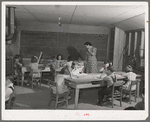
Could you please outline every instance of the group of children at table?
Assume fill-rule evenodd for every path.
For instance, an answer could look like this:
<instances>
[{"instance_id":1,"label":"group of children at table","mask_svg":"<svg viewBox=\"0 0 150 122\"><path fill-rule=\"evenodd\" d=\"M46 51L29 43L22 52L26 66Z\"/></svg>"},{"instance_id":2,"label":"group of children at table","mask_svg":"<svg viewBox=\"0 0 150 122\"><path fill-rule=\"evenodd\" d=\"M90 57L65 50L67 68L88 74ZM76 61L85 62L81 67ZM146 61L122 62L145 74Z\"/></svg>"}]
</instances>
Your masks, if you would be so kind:
<instances>
[{"instance_id":1,"label":"group of children at table","mask_svg":"<svg viewBox=\"0 0 150 122\"><path fill-rule=\"evenodd\" d=\"M111 94L112 90L112 86L115 81L115 79L114 79L116 74L112 65L112 63L106 62L104 67L101 70L101 72L105 72L105 73L107 76L103 78L103 81L107 83L107 86L106 86L99 90L98 95L98 101L97 105L103 106L103 104L105 100L104 101L104 96L107 95ZM130 90L131 82L131 81L135 81L137 76L133 71L132 67L129 65L127 65L125 71L127 73L120 74L127 79L126 80L126 81L122 88L124 90ZM138 103L135 107L137 108L133 110L144 110L144 96L142 100L142 101ZM131 90L135 90L136 89L136 85L133 85L131 88ZM123 94L123 98L127 99L127 97L125 93ZM130 107L128 108L127 109L127 110L131 109L134 107Z\"/></svg>"},{"instance_id":2,"label":"group of children at table","mask_svg":"<svg viewBox=\"0 0 150 122\"><path fill-rule=\"evenodd\" d=\"M84 75L84 63L81 59L80 57L78 61L73 61L70 55L67 59L67 62L61 62L61 60L63 60L62 54L61 56L60 53L57 57L57 59L54 58L56 57L52 57L50 63L49 62L50 70L50 71L53 75L53 81L56 74L55 73L56 66L57 68L62 66L62 69L57 73L65 75L70 75L72 78L73 74L75 76L82 74ZM107 87L103 89L100 90L98 94L99 98L98 103L98 105L102 105L103 103L104 96L105 94L109 94L111 90L110 90L114 81L113 79L114 75L114 71L113 69L112 62L107 61L105 62L104 63L104 67L103 67L98 71L104 75L104 79L103 80L107 82ZM136 80L136 74L132 72L132 68L129 64L126 68L126 73L122 75L128 79L128 81L123 85L123 89L129 90L129 88L131 84L131 80ZM42 52L39 57L39 58L35 56L34 55L31 59L31 63L27 66L31 68L30 73L30 78L28 83L30 83L31 77L33 72L39 72L39 73L37 77L41 75L40 72L39 68L38 70L38 65L42 55ZM22 64L20 60L20 56L16 54L14 64L15 73L15 77L17 77L17 81L19 82L19 77L21 74L21 70ZM132 90L135 90L136 86L134 86L133 85ZM59 66L58 65L56 62L56 61L60 61ZM67 89L67 87L63 87L66 89ZM8 78L7 80L9 80ZM102 78L102 75L101 76Z\"/></svg>"},{"instance_id":3,"label":"group of children at table","mask_svg":"<svg viewBox=\"0 0 150 122\"><path fill-rule=\"evenodd\" d=\"M58 54L56 59L53 55L50 59L49 62L45 67L47 66L50 67L50 72L52 80L54 80L55 71L56 69L60 70L56 73L67 75L71 75L72 74L77 75L82 73L84 69L84 64L81 58L78 59L78 61L73 61L70 55L67 59L67 61L63 60L63 56L60 54ZM42 56L42 51L40 55L39 58L37 56L33 56L31 59L31 63L27 65L26 66L26 67L30 72L27 85L30 85L31 81L31 77L34 75L37 75L33 77L40 77L41 75L41 69L39 69L39 63ZM22 72L21 67L22 69L23 62L20 61L21 58L20 55L17 54L14 59L14 76L16 80L18 85L19 85L19 83ZM37 74L33 74L33 72L37 72Z\"/></svg>"}]
</instances>

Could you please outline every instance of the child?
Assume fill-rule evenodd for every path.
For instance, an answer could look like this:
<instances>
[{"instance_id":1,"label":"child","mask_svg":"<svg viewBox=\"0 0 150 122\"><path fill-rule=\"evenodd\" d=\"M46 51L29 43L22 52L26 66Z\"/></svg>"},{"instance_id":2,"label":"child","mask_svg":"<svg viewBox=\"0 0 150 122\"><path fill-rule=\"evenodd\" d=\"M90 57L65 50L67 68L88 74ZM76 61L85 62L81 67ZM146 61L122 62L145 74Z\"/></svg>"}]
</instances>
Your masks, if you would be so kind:
<instances>
[{"instance_id":1,"label":"child","mask_svg":"<svg viewBox=\"0 0 150 122\"><path fill-rule=\"evenodd\" d=\"M30 85L28 84L32 82L31 81L32 77L41 77L41 72L38 68L39 66L39 62L41 58L42 53L42 51L39 57L39 58L35 56L34 55L31 59L31 63L29 64L30 72L29 77L29 81L27 85ZM37 82L36 82L37 84L39 83ZM35 73L37 74L34 74Z\"/></svg>"},{"instance_id":2,"label":"child","mask_svg":"<svg viewBox=\"0 0 150 122\"><path fill-rule=\"evenodd\" d=\"M69 66L67 65L65 65L61 70L59 73L59 74L70 75Z\"/></svg>"},{"instance_id":3,"label":"child","mask_svg":"<svg viewBox=\"0 0 150 122\"><path fill-rule=\"evenodd\" d=\"M50 63L50 65L52 65L55 70L56 68L57 62L55 61L57 61L55 57L56 56L52 56L52 58L50 59L52 59Z\"/></svg>"},{"instance_id":4,"label":"child","mask_svg":"<svg viewBox=\"0 0 150 122\"><path fill-rule=\"evenodd\" d=\"M6 78L5 87L5 103L7 103L9 101L10 97L14 90L14 87L12 81L13 79L8 77Z\"/></svg>"},{"instance_id":5,"label":"child","mask_svg":"<svg viewBox=\"0 0 150 122\"><path fill-rule=\"evenodd\" d=\"M131 66L129 64L126 68L126 72L128 73L122 75L127 78L127 81L125 85L123 85L122 89L126 90L130 90L131 81L137 80L136 79L136 74L131 71L133 71ZM136 89L136 85L132 86L131 90L135 90Z\"/></svg>"},{"instance_id":6,"label":"child","mask_svg":"<svg viewBox=\"0 0 150 122\"><path fill-rule=\"evenodd\" d=\"M86 74L84 73L83 72L84 66L78 67L78 65L74 62L73 61L71 68L71 72L70 73L72 78L76 77L83 76Z\"/></svg>"},{"instance_id":7,"label":"child","mask_svg":"<svg viewBox=\"0 0 150 122\"><path fill-rule=\"evenodd\" d=\"M15 54L14 61L14 68L15 76L14 76L17 80L17 85L19 85L19 81L22 74L22 69L21 71L22 67L21 58L19 54L17 54L16 56Z\"/></svg>"},{"instance_id":8,"label":"child","mask_svg":"<svg viewBox=\"0 0 150 122\"><path fill-rule=\"evenodd\" d=\"M71 71L71 67L73 62L72 59L72 57L70 55L67 59L68 70Z\"/></svg>"},{"instance_id":9,"label":"child","mask_svg":"<svg viewBox=\"0 0 150 122\"><path fill-rule=\"evenodd\" d=\"M105 73L103 72L107 71L107 67L111 67L112 66L112 62L106 61L104 61L104 68L103 66L100 70L100 73Z\"/></svg>"}]
</instances>

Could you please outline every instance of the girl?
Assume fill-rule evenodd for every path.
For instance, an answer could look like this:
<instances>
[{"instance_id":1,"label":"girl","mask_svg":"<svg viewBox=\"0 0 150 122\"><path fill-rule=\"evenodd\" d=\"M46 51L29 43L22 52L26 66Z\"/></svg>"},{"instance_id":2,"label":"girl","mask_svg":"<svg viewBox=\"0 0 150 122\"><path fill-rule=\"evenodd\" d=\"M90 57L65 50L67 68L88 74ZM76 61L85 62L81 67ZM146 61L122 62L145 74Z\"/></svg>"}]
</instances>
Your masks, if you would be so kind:
<instances>
[{"instance_id":1,"label":"girl","mask_svg":"<svg viewBox=\"0 0 150 122\"><path fill-rule=\"evenodd\" d=\"M132 81L136 80L136 74L131 71L133 71L131 66L129 64L126 68L126 72L128 73L122 75L127 78L127 81L125 85L123 85L122 89L127 90L131 89L130 88L131 82ZM136 89L136 85L132 86L131 90L135 90Z\"/></svg>"},{"instance_id":2,"label":"girl","mask_svg":"<svg viewBox=\"0 0 150 122\"><path fill-rule=\"evenodd\" d=\"M63 60L63 56L60 54L57 55L57 60Z\"/></svg>"},{"instance_id":3,"label":"girl","mask_svg":"<svg viewBox=\"0 0 150 122\"><path fill-rule=\"evenodd\" d=\"M99 69L100 73L105 73L103 72L107 71L107 68L112 66L112 62L106 61L104 61L104 68L103 66L100 70Z\"/></svg>"},{"instance_id":4,"label":"girl","mask_svg":"<svg viewBox=\"0 0 150 122\"><path fill-rule=\"evenodd\" d=\"M41 72L38 68L39 66L39 62L41 58L42 55L42 51L39 57L39 58L35 56L34 55L31 59L31 63L29 64L30 72L29 77L29 81L27 85L29 85L29 83L31 83L32 76L33 77L41 77ZM33 73L37 72L36 73L36 74ZM38 82L37 81L37 83L38 83Z\"/></svg>"}]
</instances>

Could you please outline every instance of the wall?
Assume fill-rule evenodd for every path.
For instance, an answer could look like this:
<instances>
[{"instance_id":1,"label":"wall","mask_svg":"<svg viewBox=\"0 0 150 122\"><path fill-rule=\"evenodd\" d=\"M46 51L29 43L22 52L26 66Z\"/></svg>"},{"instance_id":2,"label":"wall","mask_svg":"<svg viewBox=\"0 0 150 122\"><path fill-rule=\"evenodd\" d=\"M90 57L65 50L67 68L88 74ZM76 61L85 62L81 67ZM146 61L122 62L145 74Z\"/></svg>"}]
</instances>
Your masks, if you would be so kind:
<instances>
[{"instance_id":1,"label":"wall","mask_svg":"<svg viewBox=\"0 0 150 122\"><path fill-rule=\"evenodd\" d=\"M18 37L16 43L14 45L15 50L14 53L19 53L20 51L20 45L19 47L20 39L20 32L21 30L36 31L54 32L58 32L71 33L76 33L80 34L78 33L87 34L109 34L109 28L105 27L93 26L77 25L72 25L62 24L62 26L60 27L56 24L52 24L44 23L46 24L36 23L19 23L18 26ZM93 45L94 47L94 44Z\"/></svg>"}]
</instances>

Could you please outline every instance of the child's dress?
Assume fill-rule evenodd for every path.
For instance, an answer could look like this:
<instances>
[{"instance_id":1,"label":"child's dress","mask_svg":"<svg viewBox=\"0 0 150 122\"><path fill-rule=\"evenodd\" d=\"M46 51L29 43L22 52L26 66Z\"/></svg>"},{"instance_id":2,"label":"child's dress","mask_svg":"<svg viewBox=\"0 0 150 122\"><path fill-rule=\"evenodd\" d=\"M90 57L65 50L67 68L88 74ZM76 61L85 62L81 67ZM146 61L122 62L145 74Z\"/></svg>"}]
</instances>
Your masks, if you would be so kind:
<instances>
[{"instance_id":1,"label":"child's dress","mask_svg":"<svg viewBox=\"0 0 150 122\"><path fill-rule=\"evenodd\" d=\"M29 76L36 77L41 77L41 70L38 69L38 65L39 67L38 63L30 63L29 68L30 66L30 72Z\"/></svg>"},{"instance_id":2,"label":"child's dress","mask_svg":"<svg viewBox=\"0 0 150 122\"><path fill-rule=\"evenodd\" d=\"M130 72L126 73L125 77L126 76L128 80L126 84L124 85L123 85L122 89L129 90L130 90L131 81L137 80L136 79L136 74L132 72ZM136 89L136 85L133 85L131 89L131 90L135 90Z\"/></svg>"}]
</instances>

